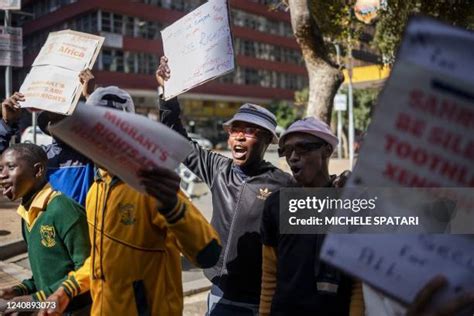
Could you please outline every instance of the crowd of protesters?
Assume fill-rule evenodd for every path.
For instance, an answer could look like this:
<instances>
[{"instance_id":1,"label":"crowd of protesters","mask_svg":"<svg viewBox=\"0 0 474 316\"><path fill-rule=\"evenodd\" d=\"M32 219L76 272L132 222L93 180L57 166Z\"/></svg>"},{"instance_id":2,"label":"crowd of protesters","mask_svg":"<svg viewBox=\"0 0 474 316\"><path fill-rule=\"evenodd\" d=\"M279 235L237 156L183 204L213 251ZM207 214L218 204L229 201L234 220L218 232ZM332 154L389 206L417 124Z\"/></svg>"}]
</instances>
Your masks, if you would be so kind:
<instances>
[{"instance_id":1,"label":"crowd of protesters","mask_svg":"<svg viewBox=\"0 0 474 316\"><path fill-rule=\"evenodd\" d=\"M52 135L54 143L44 148L31 144L9 145L11 136L15 134L20 111L19 103L26 99L22 94L16 93L2 103L2 119L0 123L0 183L4 196L11 200L20 200L18 213L21 217L23 236L28 246L28 253L33 276L13 287L0 289L0 298L10 301L23 302L45 301L55 303L41 311L40 315L181 315L183 311L181 268L181 253L203 270L212 284L207 303L207 315L376 315L365 303L361 282L322 262L318 257L325 235L297 235L281 234L279 226L279 189L286 187L342 187L351 173L345 172L338 176L330 175L328 169L329 161L338 141L327 124L316 118L310 117L294 122L278 140L276 116L263 106L245 103L223 127L227 132L231 158L203 148L189 138L181 120L178 100L160 101L160 121L190 140L192 151L182 162L207 184L212 194L212 218L210 224L179 189L180 178L174 171L163 168L141 169L138 174L147 194L140 193L102 166L97 166L89 159ZM127 92L117 87L94 88L93 74L88 70L81 73L80 78L86 103L79 106L101 106L128 112L135 112L133 101ZM403 309L406 315L453 315L473 302L473 296L463 295L434 311L427 308L438 290L446 285L446 280L441 276L432 280L419 294L413 304ZM285 157L293 175L286 173L263 159L269 144L278 144L280 157ZM160 94L171 75L166 58L162 57L156 76ZM44 111L39 115L38 122L42 130L50 135L49 126L61 120L63 116Z\"/></svg>"}]
</instances>

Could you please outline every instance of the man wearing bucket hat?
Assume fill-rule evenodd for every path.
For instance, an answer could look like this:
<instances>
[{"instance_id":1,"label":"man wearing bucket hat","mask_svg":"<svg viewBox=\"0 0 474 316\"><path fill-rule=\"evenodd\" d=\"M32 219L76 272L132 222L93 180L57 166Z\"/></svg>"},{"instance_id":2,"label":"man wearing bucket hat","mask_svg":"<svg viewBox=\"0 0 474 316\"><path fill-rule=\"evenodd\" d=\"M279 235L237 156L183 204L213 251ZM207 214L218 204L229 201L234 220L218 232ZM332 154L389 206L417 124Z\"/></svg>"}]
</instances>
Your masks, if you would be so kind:
<instances>
[{"instance_id":1,"label":"man wearing bucket hat","mask_svg":"<svg viewBox=\"0 0 474 316\"><path fill-rule=\"evenodd\" d=\"M293 181L292 177L263 159L266 150L270 143L278 143L275 131L277 124L275 116L269 111L261 106L247 103L243 105L231 119L224 123L224 128L228 133L228 144L232 159L200 147L196 142L191 142L194 150L183 163L207 184L211 191L213 212L211 223L218 232L224 249L218 262L214 267L205 270L205 274L213 284L208 301L208 313L212 315L257 314L260 299L261 279L261 247L260 224L264 202L269 195L280 188L292 185ZM175 98L160 104L160 121L187 137L187 133L181 123L179 101ZM164 81L169 79L170 75L166 57L162 57L156 75L160 91L164 88Z\"/></svg>"},{"instance_id":2,"label":"man wearing bucket hat","mask_svg":"<svg viewBox=\"0 0 474 316\"><path fill-rule=\"evenodd\" d=\"M60 140L49 133L48 126L66 117L63 115L47 111L43 111L38 114L37 121L38 125L45 134L52 136L53 140L51 144L42 147L46 151L48 159L47 172L47 178L51 185L54 189L63 193L84 206L87 192L94 178L94 167L92 162L86 157L76 151ZM2 152L7 148L12 135L14 134L21 110L18 103L25 101L25 96L16 91L11 97L4 100L2 104L2 120L0 120L0 151ZM87 98L94 89L95 83L94 77L89 69L80 72L79 79L83 87L82 92L83 96Z\"/></svg>"},{"instance_id":3,"label":"man wearing bucket hat","mask_svg":"<svg viewBox=\"0 0 474 316\"><path fill-rule=\"evenodd\" d=\"M213 267L204 271L213 284L208 303L209 315L254 314L258 312L261 276L261 244L259 230L260 220L264 202L268 195L283 186L288 186L292 181L292 177L263 159L264 154L270 143L278 143L275 131L277 124L274 114L262 107L254 104L244 104L230 120L224 123L224 128L228 133L228 144L232 155L232 159L205 149L193 142L193 151L183 163L206 183L211 190L213 211L211 223L219 233L223 247L219 262ZM161 122L187 137L187 133L181 122L179 104L176 98L161 104L160 111ZM168 78L167 66L163 59L157 74L159 83Z\"/></svg>"},{"instance_id":4,"label":"man wearing bucket hat","mask_svg":"<svg viewBox=\"0 0 474 316\"><path fill-rule=\"evenodd\" d=\"M261 225L261 231L263 244L262 281L262 288L260 304L260 315L292 315L296 314L307 315L363 315L363 306L362 291L360 283L354 283L351 279L335 269L319 261L319 252L325 235L295 234L280 234L280 192L276 191L266 200ZM285 158L291 169L298 186L305 187L334 187L328 170L329 159L338 142L337 138L325 123L313 117L308 117L292 124L281 137L279 143L279 155Z\"/></svg>"}]
</instances>

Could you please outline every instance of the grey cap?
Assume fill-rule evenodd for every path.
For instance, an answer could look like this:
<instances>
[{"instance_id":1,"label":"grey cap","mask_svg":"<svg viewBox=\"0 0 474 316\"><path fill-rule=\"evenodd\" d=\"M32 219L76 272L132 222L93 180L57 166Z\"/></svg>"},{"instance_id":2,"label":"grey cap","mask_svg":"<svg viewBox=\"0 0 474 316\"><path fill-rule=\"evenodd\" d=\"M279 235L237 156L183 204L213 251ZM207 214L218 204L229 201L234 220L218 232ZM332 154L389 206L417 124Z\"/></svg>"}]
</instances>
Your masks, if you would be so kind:
<instances>
[{"instance_id":1,"label":"grey cap","mask_svg":"<svg viewBox=\"0 0 474 316\"><path fill-rule=\"evenodd\" d=\"M281 135L280 142L281 147L284 143L285 139L289 134L296 133L304 133L312 135L317 137L325 141L331 145L333 151L337 147L338 143L338 139L331 130L329 126L324 122L317 118L313 117L306 117L291 124L285 132Z\"/></svg>"},{"instance_id":2,"label":"grey cap","mask_svg":"<svg viewBox=\"0 0 474 316\"><path fill-rule=\"evenodd\" d=\"M275 130L277 125L276 119L275 115L268 110L258 105L247 103L242 105L234 116L223 124L224 130L228 131L232 123L237 121L242 122L251 123L263 128L271 133L273 137L271 142L274 144L278 144L278 137Z\"/></svg>"}]
</instances>

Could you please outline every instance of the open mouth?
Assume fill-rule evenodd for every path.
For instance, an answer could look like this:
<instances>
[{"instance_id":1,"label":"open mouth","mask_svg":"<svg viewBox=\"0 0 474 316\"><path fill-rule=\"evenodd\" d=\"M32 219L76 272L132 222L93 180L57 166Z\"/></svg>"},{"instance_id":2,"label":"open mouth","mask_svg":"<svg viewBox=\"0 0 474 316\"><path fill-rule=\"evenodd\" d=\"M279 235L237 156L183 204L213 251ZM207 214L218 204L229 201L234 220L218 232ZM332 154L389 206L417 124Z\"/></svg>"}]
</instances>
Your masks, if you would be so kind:
<instances>
[{"instance_id":1,"label":"open mouth","mask_svg":"<svg viewBox=\"0 0 474 316\"><path fill-rule=\"evenodd\" d=\"M5 183L7 184L1 184L2 192L2 194L8 198L10 198L12 197L12 193L13 187L11 184Z\"/></svg>"},{"instance_id":2,"label":"open mouth","mask_svg":"<svg viewBox=\"0 0 474 316\"><path fill-rule=\"evenodd\" d=\"M291 166L290 168L293 175L295 177L299 176L301 172L302 168L295 166Z\"/></svg>"},{"instance_id":3,"label":"open mouth","mask_svg":"<svg viewBox=\"0 0 474 316\"><path fill-rule=\"evenodd\" d=\"M247 152L247 148L243 146L239 145L235 145L233 148L233 154L234 158L239 159L240 159L246 156Z\"/></svg>"}]
</instances>

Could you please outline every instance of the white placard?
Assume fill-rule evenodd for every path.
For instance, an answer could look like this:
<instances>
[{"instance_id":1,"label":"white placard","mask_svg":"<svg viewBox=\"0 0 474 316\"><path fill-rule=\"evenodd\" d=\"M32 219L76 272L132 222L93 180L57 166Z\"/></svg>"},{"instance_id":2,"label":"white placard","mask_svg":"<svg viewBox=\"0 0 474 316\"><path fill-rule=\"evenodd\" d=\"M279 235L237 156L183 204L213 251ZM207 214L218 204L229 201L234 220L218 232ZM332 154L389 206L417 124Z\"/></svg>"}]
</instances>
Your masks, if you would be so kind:
<instances>
[{"instance_id":1,"label":"white placard","mask_svg":"<svg viewBox=\"0 0 474 316\"><path fill-rule=\"evenodd\" d=\"M140 192L145 193L144 189L141 185L137 173L139 169L144 168L158 166L175 169L179 164L192 150L188 140L164 125L137 114L125 112L98 106L84 105L79 105L73 115L50 128L51 133L59 138L115 175Z\"/></svg>"},{"instance_id":2,"label":"white placard","mask_svg":"<svg viewBox=\"0 0 474 316\"><path fill-rule=\"evenodd\" d=\"M94 63L97 57L103 42L105 38L89 34L69 30L51 33L34 61L33 66L52 65L72 70L78 72L91 67Z\"/></svg>"},{"instance_id":3,"label":"white placard","mask_svg":"<svg viewBox=\"0 0 474 316\"><path fill-rule=\"evenodd\" d=\"M28 103L28 107L47 110L53 107L57 113L71 114L71 104L77 103L81 92L81 85L77 76L71 76L72 71L63 68L52 66L43 66L39 67L33 67L27 76L20 90L25 96Z\"/></svg>"},{"instance_id":4,"label":"white placard","mask_svg":"<svg viewBox=\"0 0 474 316\"><path fill-rule=\"evenodd\" d=\"M20 10L21 8L21 0L0 0L0 10Z\"/></svg>"},{"instance_id":5,"label":"white placard","mask_svg":"<svg viewBox=\"0 0 474 316\"><path fill-rule=\"evenodd\" d=\"M23 67L23 49L22 32L22 28L10 27L6 27L0 26L0 66L4 66Z\"/></svg>"},{"instance_id":6,"label":"white placard","mask_svg":"<svg viewBox=\"0 0 474 316\"><path fill-rule=\"evenodd\" d=\"M26 101L20 104L24 108L34 108L69 115L73 113L81 94L81 86L78 76L81 71L88 68L92 68L98 55L104 41L103 37L93 35L69 30L50 33L47 40L34 62L32 69L25 79L19 91L24 94Z\"/></svg>"},{"instance_id":7,"label":"white placard","mask_svg":"<svg viewBox=\"0 0 474 316\"><path fill-rule=\"evenodd\" d=\"M449 286L436 300L439 304L458 294L462 291L474 291L474 273L472 263L474 259L474 239L468 236L442 235L375 235L353 234L349 235L335 234L327 237L321 254L321 258L346 271L405 304L412 302L419 291L433 278L441 273L448 279Z\"/></svg>"},{"instance_id":8,"label":"white placard","mask_svg":"<svg viewBox=\"0 0 474 316\"><path fill-rule=\"evenodd\" d=\"M163 42L164 53L167 58L171 73L171 78L165 83L164 96L166 100L176 96L190 89L229 72L234 69L234 54L229 19L227 0L210 0L168 27L161 31Z\"/></svg>"},{"instance_id":9,"label":"white placard","mask_svg":"<svg viewBox=\"0 0 474 316\"><path fill-rule=\"evenodd\" d=\"M359 158L347 186L386 187L444 187L459 199L463 200L462 190L455 190L456 187L474 187L474 93L474 75L470 69L474 69L472 50L474 46L474 33L457 29L427 18L412 18L406 30L402 47L390 77L379 99L375 114L362 147ZM446 262L436 254L424 254L414 235L373 236L367 235L329 235L323 248L322 258L405 303L412 301L416 292L435 274L443 274L449 279L449 285L435 301L441 303L463 290L472 289L474 273L472 264L468 270L456 266L457 262ZM360 254L364 247L371 247L375 256L383 257L383 263L397 263L397 273L402 276L396 281L387 274L388 267L375 271L373 266L357 264L356 256ZM469 254L472 262L474 240L460 236L440 235L436 242L442 246L443 253L460 245L460 252ZM457 213L451 224L450 231L462 231L466 225L472 225L474 215L472 208ZM402 244L411 244L416 255L426 259L427 265L418 265L414 262L406 262L399 257ZM330 248L345 244L350 246L350 250L343 247L337 250L337 255L330 256ZM341 198L352 198L346 194ZM469 287L463 280L471 282Z\"/></svg>"}]
</instances>

